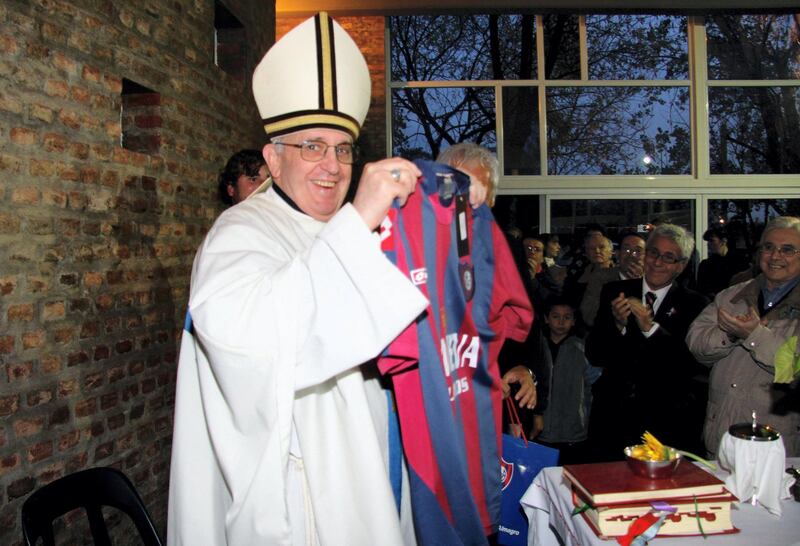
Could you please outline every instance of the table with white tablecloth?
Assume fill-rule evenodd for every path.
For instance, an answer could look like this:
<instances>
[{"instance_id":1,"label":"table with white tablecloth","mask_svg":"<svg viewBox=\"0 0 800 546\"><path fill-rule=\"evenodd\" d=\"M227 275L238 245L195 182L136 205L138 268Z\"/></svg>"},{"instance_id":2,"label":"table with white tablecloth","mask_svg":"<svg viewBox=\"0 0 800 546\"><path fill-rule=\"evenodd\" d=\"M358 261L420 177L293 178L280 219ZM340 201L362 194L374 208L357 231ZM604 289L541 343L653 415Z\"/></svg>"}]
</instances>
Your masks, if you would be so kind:
<instances>
[{"instance_id":1,"label":"table with white tablecloth","mask_svg":"<svg viewBox=\"0 0 800 546\"><path fill-rule=\"evenodd\" d=\"M600 540L580 515L572 516L573 505L569 484L563 476L562 467L550 467L542 470L525 493L521 502L529 521L528 544L538 546L611 546L616 544L615 540ZM800 546L800 503L790 499L782 501L782 517L778 519L771 515L763 508L746 503L734 503L732 510L733 523L741 532L733 534L683 537L658 538L653 544L659 546ZM800 458L786 460L788 465L800 466ZM716 474L722 479L728 474L720 469Z\"/></svg>"}]
</instances>

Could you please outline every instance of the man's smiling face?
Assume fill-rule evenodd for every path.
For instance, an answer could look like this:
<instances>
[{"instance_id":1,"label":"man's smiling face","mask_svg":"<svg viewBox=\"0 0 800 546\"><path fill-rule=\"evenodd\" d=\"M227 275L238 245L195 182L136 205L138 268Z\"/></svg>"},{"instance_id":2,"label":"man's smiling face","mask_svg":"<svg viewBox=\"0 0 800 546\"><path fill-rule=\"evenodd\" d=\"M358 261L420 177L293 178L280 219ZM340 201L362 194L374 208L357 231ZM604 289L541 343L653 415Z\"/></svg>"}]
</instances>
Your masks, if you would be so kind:
<instances>
[{"instance_id":1,"label":"man's smiling face","mask_svg":"<svg viewBox=\"0 0 800 546\"><path fill-rule=\"evenodd\" d=\"M352 143L351 136L340 130L324 128L312 128L281 136L278 143L268 144L265 148L265 154L269 168L275 182L297 205L303 212L320 221L328 221L339 210L345 198L351 181L352 165L340 163L336 157L334 146L345 143ZM316 142L330 147L319 162L308 161L302 158L300 149L292 146L283 146L279 143L299 145L305 142Z\"/></svg>"}]
</instances>

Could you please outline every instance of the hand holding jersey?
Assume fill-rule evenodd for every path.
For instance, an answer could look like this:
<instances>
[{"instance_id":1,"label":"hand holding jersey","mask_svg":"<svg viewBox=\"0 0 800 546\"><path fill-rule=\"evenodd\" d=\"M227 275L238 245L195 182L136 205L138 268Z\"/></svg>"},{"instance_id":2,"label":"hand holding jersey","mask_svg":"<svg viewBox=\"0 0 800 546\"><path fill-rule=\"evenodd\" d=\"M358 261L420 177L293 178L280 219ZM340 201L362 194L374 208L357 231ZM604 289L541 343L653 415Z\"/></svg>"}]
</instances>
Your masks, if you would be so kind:
<instances>
[{"instance_id":1,"label":"hand holding jersey","mask_svg":"<svg viewBox=\"0 0 800 546\"><path fill-rule=\"evenodd\" d=\"M418 179L422 174L415 164L410 161L396 157L367 164L364 168L354 200L353 205L372 231L376 229L385 218L388 211L395 199L402 206L414 190Z\"/></svg>"}]
</instances>

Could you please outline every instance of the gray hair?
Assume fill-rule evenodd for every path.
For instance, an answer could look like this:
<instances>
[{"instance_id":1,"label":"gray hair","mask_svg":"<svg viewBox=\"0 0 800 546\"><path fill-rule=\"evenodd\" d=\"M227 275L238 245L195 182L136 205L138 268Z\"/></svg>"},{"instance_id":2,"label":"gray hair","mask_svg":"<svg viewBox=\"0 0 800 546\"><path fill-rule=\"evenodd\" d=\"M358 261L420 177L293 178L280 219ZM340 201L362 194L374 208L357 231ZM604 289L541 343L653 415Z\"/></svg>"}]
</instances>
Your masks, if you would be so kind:
<instances>
[{"instance_id":1,"label":"gray hair","mask_svg":"<svg viewBox=\"0 0 800 546\"><path fill-rule=\"evenodd\" d=\"M647 240L648 246L654 238L659 237L668 239L677 244L681 251L682 258L687 259L691 258L694 249L695 243L692 233L679 225L665 223L657 225L651 232Z\"/></svg>"},{"instance_id":2,"label":"gray hair","mask_svg":"<svg viewBox=\"0 0 800 546\"><path fill-rule=\"evenodd\" d=\"M777 229L792 229L800 233L800 218L791 216L780 216L770 220L763 231L760 240L759 244L763 244L763 243L768 232Z\"/></svg>"},{"instance_id":3,"label":"gray hair","mask_svg":"<svg viewBox=\"0 0 800 546\"><path fill-rule=\"evenodd\" d=\"M436 160L437 162L444 163L456 168L463 165L476 164L488 169L491 186L487 200L490 204L493 203L499 182L499 162L495 154L486 148L477 144L469 142L464 142L455 144L447 148L440 153Z\"/></svg>"}]
</instances>

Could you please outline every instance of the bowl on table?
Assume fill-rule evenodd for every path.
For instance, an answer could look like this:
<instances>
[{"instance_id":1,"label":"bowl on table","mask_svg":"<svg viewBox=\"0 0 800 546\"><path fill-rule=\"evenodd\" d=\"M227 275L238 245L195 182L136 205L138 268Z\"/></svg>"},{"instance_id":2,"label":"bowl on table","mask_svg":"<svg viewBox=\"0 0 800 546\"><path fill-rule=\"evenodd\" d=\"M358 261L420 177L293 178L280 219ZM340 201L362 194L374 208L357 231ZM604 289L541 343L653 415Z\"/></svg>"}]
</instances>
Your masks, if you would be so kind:
<instances>
[{"instance_id":1,"label":"bowl on table","mask_svg":"<svg viewBox=\"0 0 800 546\"><path fill-rule=\"evenodd\" d=\"M639 458L633 456L633 451L636 446L629 446L624 449L625 456L628 466L633 473L641 477L652 479L665 479L671 477L682 460L681 454L672 448L665 446L669 453L669 459L653 461Z\"/></svg>"}]
</instances>

